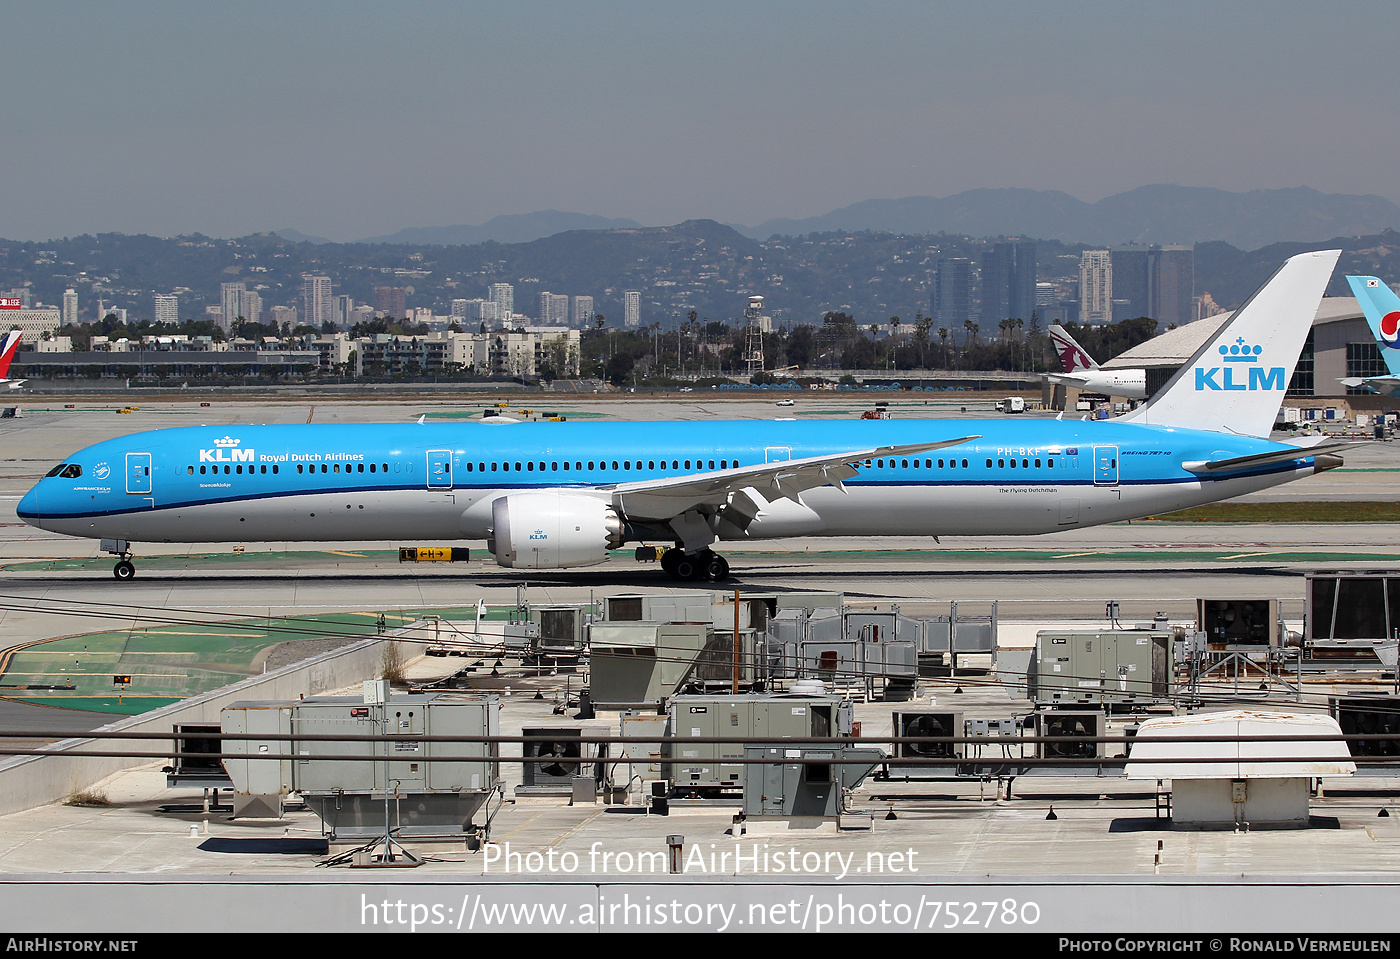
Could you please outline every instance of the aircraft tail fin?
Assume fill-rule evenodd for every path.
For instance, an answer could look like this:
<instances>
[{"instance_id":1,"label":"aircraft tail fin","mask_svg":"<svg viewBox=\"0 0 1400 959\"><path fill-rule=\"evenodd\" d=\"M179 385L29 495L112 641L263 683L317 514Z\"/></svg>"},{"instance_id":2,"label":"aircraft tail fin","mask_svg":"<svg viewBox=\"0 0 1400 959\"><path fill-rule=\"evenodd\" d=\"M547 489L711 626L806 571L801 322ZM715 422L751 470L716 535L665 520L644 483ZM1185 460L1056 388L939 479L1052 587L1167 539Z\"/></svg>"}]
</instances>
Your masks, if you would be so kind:
<instances>
[{"instance_id":1,"label":"aircraft tail fin","mask_svg":"<svg viewBox=\"0 0 1400 959\"><path fill-rule=\"evenodd\" d=\"M1339 249L1301 254L1289 258L1145 405L1119 419L1124 421L1268 437L1326 287L1340 255Z\"/></svg>"},{"instance_id":2,"label":"aircraft tail fin","mask_svg":"<svg viewBox=\"0 0 1400 959\"><path fill-rule=\"evenodd\" d=\"M11 330L0 344L0 380L9 376L9 369L18 350L23 335L21 330Z\"/></svg>"},{"instance_id":3,"label":"aircraft tail fin","mask_svg":"<svg viewBox=\"0 0 1400 959\"><path fill-rule=\"evenodd\" d=\"M1376 340L1391 375L1400 375L1400 297L1387 285L1375 276L1346 276L1347 281L1356 297Z\"/></svg>"},{"instance_id":4,"label":"aircraft tail fin","mask_svg":"<svg viewBox=\"0 0 1400 959\"><path fill-rule=\"evenodd\" d=\"M1050 326L1049 335L1060 358L1064 373L1069 374L1085 370L1096 370L1099 366L1092 358L1063 327L1057 324Z\"/></svg>"}]
</instances>

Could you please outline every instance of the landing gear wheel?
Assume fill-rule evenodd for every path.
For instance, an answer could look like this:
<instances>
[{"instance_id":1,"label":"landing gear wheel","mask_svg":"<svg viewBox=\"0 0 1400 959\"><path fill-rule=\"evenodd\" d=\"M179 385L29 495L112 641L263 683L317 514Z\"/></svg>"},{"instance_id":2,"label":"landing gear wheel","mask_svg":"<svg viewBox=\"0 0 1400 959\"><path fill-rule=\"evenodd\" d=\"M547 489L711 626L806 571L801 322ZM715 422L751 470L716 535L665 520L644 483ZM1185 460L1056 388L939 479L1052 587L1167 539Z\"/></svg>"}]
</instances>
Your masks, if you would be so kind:
<instances>
[{"instance_id":1,"label":"landing gear wheel","mask_svg":"<svg viewBox=\"0 0 1400 959\"><path fill-rule=\"evenodd\" d=\"M676 572L676 564L678 560L684 556L683 550L672 548L666 550L662 555L659 562L661 567L668 575L674 579L679 578Z\"/></svg>"},{"instance_id":2,"label":"landing gear wheel","mask_svg":"<svg viewBox=\"0 0 1400 959\"><path fill-rule=\"evenodd\" d=\"M135 574L135 567L130 561L122 560L115 564L113 572L115 578L124 581L132 579Z\"/></svg>"},{"instance_id":3,"label":"landing gear wheel","mask_svg":"<svg viewBox=\"0 0 1400 959\"><path fill-rule=\"evenodd\" d=\"M724 557L710 552L708 560L704 568L705 579L712 582L721 582L727 579L730 571L728 562Z\"/></svg>"},{"instance_id":4,"label":"landing gear wheel","mask_svg":"<svg viewBox=\"0 0 1400 959\"><path fill-rule=\"evenodd\" d=\"M673 577L682 581L695 579L700 568L697 558L682 554L673 564Z\"/></svg>"}]
</instances>

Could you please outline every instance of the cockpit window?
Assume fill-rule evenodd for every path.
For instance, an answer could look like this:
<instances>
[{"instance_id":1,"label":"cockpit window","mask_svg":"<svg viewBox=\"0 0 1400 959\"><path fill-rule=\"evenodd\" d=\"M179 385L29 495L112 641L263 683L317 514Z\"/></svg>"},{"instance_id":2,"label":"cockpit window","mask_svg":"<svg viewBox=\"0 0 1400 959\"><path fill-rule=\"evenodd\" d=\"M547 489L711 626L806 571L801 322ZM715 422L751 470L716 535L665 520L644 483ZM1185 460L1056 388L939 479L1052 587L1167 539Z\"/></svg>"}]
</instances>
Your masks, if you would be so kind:
<instances>
[{"instance_id":1,"label":"cockpit window","mask_svg":"<svg viewBox=\"0 0 1400 959\"><path fill-rule=\"evenodd\" d=\"M66 468L68 464L60 463L45 474L45 478L49 478L57 476L62 471Z\"/></svg>"},{"instance_id":2,"label":"cockpit window","mask_svg":"<svg viewBox=\"0 0 1400 959\"><path fill-rule=\"evenodd\" d=\"M64 478L78 478L82 476L82 469L80 465L76 464L69 464L63 469L59 475Z\"/></svg>"}]
</instances>

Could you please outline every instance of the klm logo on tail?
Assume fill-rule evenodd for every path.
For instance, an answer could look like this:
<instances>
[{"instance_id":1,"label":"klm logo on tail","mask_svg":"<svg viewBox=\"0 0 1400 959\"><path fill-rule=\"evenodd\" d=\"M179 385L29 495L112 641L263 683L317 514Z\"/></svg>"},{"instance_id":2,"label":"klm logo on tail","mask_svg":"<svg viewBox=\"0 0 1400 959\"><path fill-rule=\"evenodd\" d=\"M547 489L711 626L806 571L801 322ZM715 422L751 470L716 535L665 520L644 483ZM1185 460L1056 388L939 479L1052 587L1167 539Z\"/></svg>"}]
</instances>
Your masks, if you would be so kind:
<instances>
[{"instance_id":1,"label":"klm logo on tail","mask_svg":"<svg viewBox=\"0 0 1400 959\"><path fill-rule=\"evenodd\" d=\"M1233 345L1219 347L1222 365L1207 368L1199 366L1195 368L1195 391L1286 391L1288 378L1285 367L1266 368L1260 365L1263 348L1259 345L1249 346L1241 336Z\"/></svg>"}]
</instances>

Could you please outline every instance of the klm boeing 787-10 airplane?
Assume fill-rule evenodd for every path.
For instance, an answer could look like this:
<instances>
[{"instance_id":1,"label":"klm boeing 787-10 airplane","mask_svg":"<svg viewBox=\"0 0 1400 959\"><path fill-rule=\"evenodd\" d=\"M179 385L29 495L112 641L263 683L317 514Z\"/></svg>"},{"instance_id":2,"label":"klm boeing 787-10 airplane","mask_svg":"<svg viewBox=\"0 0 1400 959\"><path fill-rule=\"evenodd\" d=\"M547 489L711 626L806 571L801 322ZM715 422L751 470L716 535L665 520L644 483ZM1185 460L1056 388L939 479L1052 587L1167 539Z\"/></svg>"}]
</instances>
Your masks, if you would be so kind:
<instances>
[{"instance_id":1,"label":"klm boeing 787-10 airplane","mask_svg":"<svg viewBox=\"0 0 1400 959\"><path fill-rule=\"evenodd\" d=\"M1102 524L1222 500L1291 481L1341 464L1337 444L1302 449L1267 439L1339 251L1297 255L1287 261L1149 403L1116 420L937 420L321 425L165 429L88 446L54 467L17 505L20 518L41 529L104 540L119 580L133 577L132 542L486 540L498 563L509 568L554 569L597 565L626 542L668 544L661 566L676 579L723 580L730 566L713 548L719 541L804 536L1035 534Z\"/></svg>"}]
</instances>

